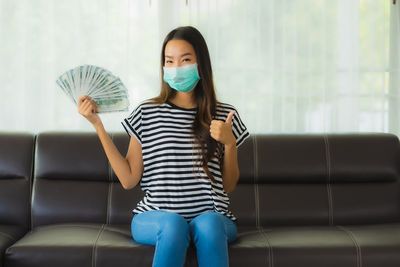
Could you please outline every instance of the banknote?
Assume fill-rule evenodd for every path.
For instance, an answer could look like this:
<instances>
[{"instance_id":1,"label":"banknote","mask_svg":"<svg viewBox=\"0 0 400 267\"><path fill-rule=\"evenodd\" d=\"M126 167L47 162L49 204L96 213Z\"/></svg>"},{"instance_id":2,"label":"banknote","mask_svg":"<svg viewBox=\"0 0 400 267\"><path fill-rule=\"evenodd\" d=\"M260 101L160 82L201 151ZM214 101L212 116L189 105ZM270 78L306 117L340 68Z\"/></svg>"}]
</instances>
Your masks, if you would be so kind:
<instances>
[{"instance_id":1,"label":"banknote","mask_svg":"<svg viewBox=\"0 0 400 267\"><path fill-rule=\"evenodd\" d=\"M107 112L128 111L129 109L129 96L128 91L121 80L107 69L93 65L82 65L67 71L60 75L56 81L57 84L67 96L77 106L79 97L83 95L89 95L97 104L99 113Z\"/></svg>"}]
</instances>

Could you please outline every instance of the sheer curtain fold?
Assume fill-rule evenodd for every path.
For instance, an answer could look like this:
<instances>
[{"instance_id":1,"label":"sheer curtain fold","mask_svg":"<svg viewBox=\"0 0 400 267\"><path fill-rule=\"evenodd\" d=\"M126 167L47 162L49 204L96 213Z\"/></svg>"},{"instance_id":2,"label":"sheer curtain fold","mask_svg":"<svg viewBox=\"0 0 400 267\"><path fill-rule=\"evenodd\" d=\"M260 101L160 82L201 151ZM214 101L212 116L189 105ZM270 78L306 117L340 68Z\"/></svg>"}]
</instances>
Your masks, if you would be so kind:
<instances>
[{"instance_id":1,"label":"sheer curtain fold","mask_svg":"<svg viewBox=\"0 0 400 267\"><path fill-rule=\"evenodd\" d=\"M393 6L392 1L360 0L188 0L120 0L85 0L55 1L1 0L0 5L0 77L3 81L0 90L0 130L40 132L50 130L93 131L91 127L54 82L64 71L82 64L94 64L108 69L121 78L129 90L132 110L140 101L158 94L160 83L160 48L165 35L172 29L181 25L193 25L203 33L209 47L219 100L235 105L252 133L293 133L374 131L400 133L399 111L400 69L400 18L399 3ZM130 112L100 115L108 131L122 131L119 121Z\"/></svg>"}]
</instances>

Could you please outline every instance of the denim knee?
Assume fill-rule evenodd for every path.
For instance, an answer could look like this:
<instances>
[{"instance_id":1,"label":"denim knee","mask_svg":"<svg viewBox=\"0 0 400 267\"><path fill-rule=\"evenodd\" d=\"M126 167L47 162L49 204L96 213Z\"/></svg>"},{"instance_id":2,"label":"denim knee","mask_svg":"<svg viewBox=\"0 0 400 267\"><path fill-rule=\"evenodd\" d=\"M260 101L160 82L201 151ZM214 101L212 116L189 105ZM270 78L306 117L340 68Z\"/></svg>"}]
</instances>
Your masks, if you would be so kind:
<instances>
[{"instance_id":1,"label":"denim knee","mask_svg":"<svg viewBox=\"0 0 400 267\"><path fill-rule=\"evenodd\" d=\"M133 216L131 222L131 231L133 239L137 242L144 244L156 245L157 240L171 240L171 242L177 242L182 243L186 246L190 243L190 237L189 226L186 220L180 215L175 213L158 210L147 211Z\"/></svg>"},{"instance_id":2,"label":"denim knee","mask_svg":"<svg viewBox=\"0 0 400 267\"><path fill-rule=\"evenodd\" d=\"M205 238L209 241L215 240L227 239L224 223L220 217L221 215L215 212L207 212L200 215L194 219L191 225L193 237L195 242L199 237Z\"/></svg>"},{"instance_id":3,"label":"denim knee","mask_svg":"<svg viewBox=\"0 0 400 267\"><path fill-rule=\"evenodd\" d=\"M162 238L166 238L168 240L173 244L175 242L184 242L184 244L189 245L190 239L190 231L188 223L185 218L178 214L171 212L165 212L160 223L160 228L157 233L158 239Z\"/></svg>"}]
</instances>

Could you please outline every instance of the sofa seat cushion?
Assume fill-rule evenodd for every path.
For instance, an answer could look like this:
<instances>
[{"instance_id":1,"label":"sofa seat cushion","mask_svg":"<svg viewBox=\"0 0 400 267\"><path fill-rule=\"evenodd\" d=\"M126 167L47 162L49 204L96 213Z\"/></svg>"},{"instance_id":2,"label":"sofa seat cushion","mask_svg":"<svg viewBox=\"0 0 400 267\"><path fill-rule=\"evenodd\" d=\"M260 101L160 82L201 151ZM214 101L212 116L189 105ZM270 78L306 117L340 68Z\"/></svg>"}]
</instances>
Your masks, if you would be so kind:
<instances>
[{"instance_id":1,"label":"sofa seat cushion","mask_svg":"<svg viewBox=\"0 0 400 267\"><path fill-rule=\"evenodd\" d=\"M34 267L59 266L92 266L92 257L97 239L102 228L102 224L76 223L70 223L66 224L58 224L42 226L35 228L29 232L22 238L6 250L6 255L5 266L30 266Z\"/></svg>"},{"instance_id":2,"label":"sofa seat cushion","mask_svg":"<svg viewBox=\"0 0 400 267\"><path fill-rule=\"evenodd\" d=\"M12 225L6 225L0 224L0 267L4 266L2 264L4 260L4 254L6 249L14 243L26 233L26 230L22 229L24 228Z\"/></svg>"},{"instance_id":3,"label":"sofa seat cushion","mask_svg":"<svg viewBox=\"0 0 400 267\"><path fill-rule=\"evenodd\" d=\"M97 266L105 267L110 266L126 267L129 266L151 266L154 253L154 246L141 245L131 239L130 229L126 227L113 225L115 226L108 226L102 234L97 245ZM231 261L230 266L264 266L265 252L265 243L262 234L254 227L238 227L238 240L230 244L230 253ZM192 242L188 248L185 267L198 267L197 260L194 244Z\"/></svg>"},{"instance_id":4,"label":"sofa seat cushion","mask_svg":"<svg viewBox=\"0 0 400 267\"><path fill-rule=\"evenodd\" d=\"M369 266L380 266L391 267L400 266L400 223L386 223L388 224L364 225L332 226L303 226L259 228L258 232L262 233L265 248L264 253L263 263L253 266L274 266L285 267L289 266L304 267L313 267L322 266L326 267ZM230 261L235 264L231 266L244 266L248 261L247 256L244 249L246 241L252 233L239 233L239 243L231 247L230 252ZM258 237L256 232L252 234ZM252 245L259 245L258 243Z\"/></svg>"},{"instance_id":5,"label":"sofa seat cushion","mask_svg":"<svg viewBox=\"0 0 400 267\"><path fill-rule=\"evenodd\" d=\"M310 267L317 266L383 266L387 267L400 266L400 224L394 224L343 226L304 226L259 228L253 227L238 227L238 240L230 244L230 266L274 266L279 267L294 266L299 267L306 266ZM136 243L131 237L129 225L75 224L59 224L38 227L19 240L6 251L6 267L20 266L42 267L51 266L95 266L99 267L114 266L151 266L154 251L154 247ZM185 267L197 266L197 261L193 244L189 248Z\"/></svg>"}]
</instances>

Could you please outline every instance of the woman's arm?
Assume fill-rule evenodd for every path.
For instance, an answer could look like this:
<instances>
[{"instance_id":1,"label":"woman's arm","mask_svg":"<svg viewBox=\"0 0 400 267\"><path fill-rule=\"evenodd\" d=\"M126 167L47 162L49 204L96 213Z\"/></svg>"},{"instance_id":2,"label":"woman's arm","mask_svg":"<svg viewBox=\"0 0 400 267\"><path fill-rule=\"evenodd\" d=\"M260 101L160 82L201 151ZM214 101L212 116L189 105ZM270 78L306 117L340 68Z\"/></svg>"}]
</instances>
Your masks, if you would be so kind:
<instances>
[{"instance_id":1,"label":"woman's arm","mask_svg":"<svg viewBox=\"0 0 400 267\"><path fill-rule=\"evenodd\" d=\"M124 189L130 189L136 186L139 182L141 178L143 171L143 165L141 145L138 142L134 137L131 137L129 146L126 158L122 156L110 137L105 130L103 124L101 123L94 126L99 138L102 144L103 148L112 168L114 171Z\"/></svg>"},{"instance_id":2,"label":"woman's arm","mask_svg":"<svg viewBox=\"0 0 400 267\"><path fill-rule=\"evenodd\" d=\"M223 169L223 173L222 177L223 179L223 184L224 190L228 193L234 191L235 188L239 179L239 171L237 155L237 150L236 143L231 143L233 144L227 144L223 147L225 147Z\"/></svg>"},{"instance_id":3,"label":"woman's arm","mask_svg":"<svg viewBox=\"0 0 400 267\"><path fill-rule=\"evenodd\" d=\"M223 185L225 192L231 192L234 190L239 179L239 171L237 155L236 139L232 131L232 126L234 111L230 111L226 118L225 122L220 120L212 120L210 126L210 131L211 137L220 142L224 144L224 154L222 176L223 181Z\"/></svg>"},{"instance_id":4,"label":"woman's arm","mask_svg":"<svg viewBox=\"0 0 400 267\"><path fill-rule=\"evenodd\" d=\"M96 103L87 96L83 96L79 98L78 109L79 113L91 122L97 133L111 166L124 189L130 189L136 186L140 180L143 172L143 163L141 145L134 137L131 137L128 150L126 157L123 157L106 131L98 114L96 113L97 109Z\"/></svg>"}]
</instances>

